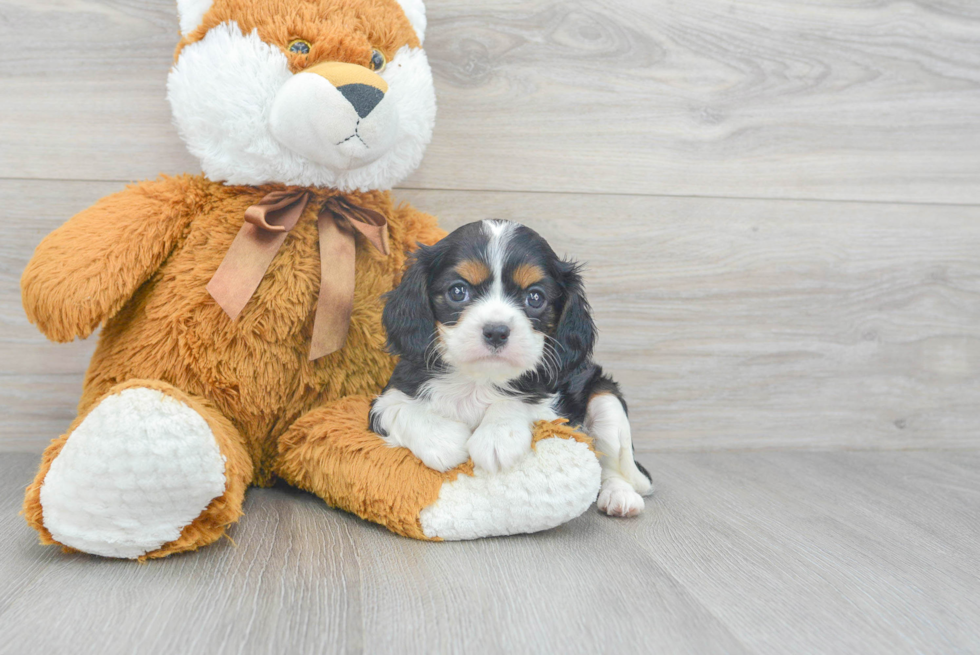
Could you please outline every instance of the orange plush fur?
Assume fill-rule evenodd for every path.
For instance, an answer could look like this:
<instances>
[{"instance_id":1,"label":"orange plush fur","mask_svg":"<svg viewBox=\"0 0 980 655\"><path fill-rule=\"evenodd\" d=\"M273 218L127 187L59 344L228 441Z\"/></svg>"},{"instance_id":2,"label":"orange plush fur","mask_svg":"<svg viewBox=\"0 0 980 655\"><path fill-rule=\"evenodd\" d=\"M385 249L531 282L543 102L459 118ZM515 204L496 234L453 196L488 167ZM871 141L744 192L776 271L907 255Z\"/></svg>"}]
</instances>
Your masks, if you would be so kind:
<instances>
[{"instance_id":1,"label":"orange plush fur","mask_svg":"<svg viewBox=\"0 0 980 655\"><path fill-rule=\"evenodd\" d=\"M202 39L210 29L226 21L235 21L245 34L255 29L264 42L280 46L284 51L293 39L302 39L311 43L309 54L292 54L290 61L291 69L296 72L313 63L327 61L340 61L368 66L373 49L379 49L389 61L399 48L406 45L416 48L420 46L418 37L404 14L392 3L385 0L363 0L338 2L334 0L309 0L303 3L287 2L280 0L224 0L215 4L200 26L182 39L177 48L175 58L186 45ZM321 18L329 14L333 19L327 24Z\"/></svg>"}]
</instances>

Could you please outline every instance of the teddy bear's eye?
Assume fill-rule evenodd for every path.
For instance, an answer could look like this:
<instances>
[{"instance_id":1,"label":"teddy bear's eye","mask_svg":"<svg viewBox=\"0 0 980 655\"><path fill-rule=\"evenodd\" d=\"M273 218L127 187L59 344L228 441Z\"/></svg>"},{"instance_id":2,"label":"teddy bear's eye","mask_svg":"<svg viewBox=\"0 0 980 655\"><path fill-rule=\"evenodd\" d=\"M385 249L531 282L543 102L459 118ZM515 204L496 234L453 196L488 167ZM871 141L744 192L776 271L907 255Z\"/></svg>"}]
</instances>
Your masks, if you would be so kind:
<instances>
[{"instance_id":1,"label":"teddy bear's eye","mask_svg":"<svg viewBox=\"0 0 980 655\"><path fill-rule=\"evenodd\" d=\"M309 53L311 49L311 44L307 41L300 39L296 39L291 41L288 47L289 52L302 55L310 54Z\"/></svg>"},{"instance_id":2,"label":"teddy bear's eye","mask_svg":"<svg viewBox=\"0 0 980 655\"><path fill-rule=\"evenodd\" d=\"M386 58L379 50L375 49L372 52L370 67L374 72L380 72L386 67Z\"/></svg>"}]
</instances>

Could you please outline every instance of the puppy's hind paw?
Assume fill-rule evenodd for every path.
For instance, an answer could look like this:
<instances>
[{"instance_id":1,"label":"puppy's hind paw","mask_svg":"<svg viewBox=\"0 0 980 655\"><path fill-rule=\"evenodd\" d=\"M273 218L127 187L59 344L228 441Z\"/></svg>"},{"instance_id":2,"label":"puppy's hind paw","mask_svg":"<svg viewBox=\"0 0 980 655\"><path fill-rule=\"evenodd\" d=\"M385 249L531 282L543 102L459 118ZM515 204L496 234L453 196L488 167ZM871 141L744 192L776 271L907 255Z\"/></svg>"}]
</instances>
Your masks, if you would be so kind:
<instances>
[{"instance_id":1,"label":"puppy's hind paw","mask_svg":"<svg viewBox=\"0 0 980 655\"><path fill-rule=\"evenodd\" d=\"M636 516L642 512L645 506L644 500L627 481L617 478L610 478L603 482L596 504L599 510L608 515L623 518Z\"/></svg>"}]
</instances>

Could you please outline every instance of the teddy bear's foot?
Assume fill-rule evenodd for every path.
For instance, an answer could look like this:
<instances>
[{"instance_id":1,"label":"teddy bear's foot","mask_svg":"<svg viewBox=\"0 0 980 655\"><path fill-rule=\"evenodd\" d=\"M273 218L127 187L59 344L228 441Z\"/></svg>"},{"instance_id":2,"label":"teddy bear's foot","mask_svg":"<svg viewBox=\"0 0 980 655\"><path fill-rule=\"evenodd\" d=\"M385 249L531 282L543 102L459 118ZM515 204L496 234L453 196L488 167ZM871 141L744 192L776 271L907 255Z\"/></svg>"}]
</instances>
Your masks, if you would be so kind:
<instances>
[{"instance_id":1,"label":"teddy bear's foot","mask_svg":"<svg viewBox=\"0 0 980 655\"><path fill-rule=\"evenodd\" d=\"M29 522L39 522L44 540L84 552L116 558L145 558L193 548L218 538L226 524L240 516L241 499L251 471L243 451L235 449L232 426L214 415L215 410L191 399L168 385L152 383L153 387L132 385L111 391L77 422L68 435L51 445L58 450L47 453L37 480L28 491L25 507Z\"/></svg>"},{"instance_id":2,"label":"teddy bear's foot","mask_svg":"<svg viewBox=\"0 0 980 655\"><path fill-rule=\"evenodd\" d=\"M427 467L405 447L393 447L367 429L370 398L349 396L304 414L280 439L276 473L289 483L317 494L330 504L387 527L398 534L422 540L456 540L539 531L555 527L586 512L599 493L601 466L588 438L561 422L538 422L534 427L532 452L506 472L494 474L475 470L471 461L443 473Z\"/></svg>"},{"instance_id":3,"label":"teddy bear's foot","mask_svg":"<svg viewBox=\"0 0 980 655\"><path fill-rule=\"evenodd\" d=\"M52 465L39 492L46 527L56 541L78 550L109 557L138 558L179 537L182 529L193 521L212 500L225 492L224 458L207 423L196 411L155 389L133 388L105 398L81 421Z\"/></svg>"},{"instance_id":4,"label":"teddy bear's foot","mask_svg":"<svg viewBox=\"0 0 980 655\"><path fill-rule=\"evenodd\" d=\"M455 480L442 484L437 501L420 512L420 522L425 536L447 540L463 540L489 536L537 532L558 526L584 513L597 497L600 469L598 459L587 443L570 438L556 436L538 440L533 451L508 470L493 475L477 468L472 475L460 475Z\"/></svg>"}]
</instances>

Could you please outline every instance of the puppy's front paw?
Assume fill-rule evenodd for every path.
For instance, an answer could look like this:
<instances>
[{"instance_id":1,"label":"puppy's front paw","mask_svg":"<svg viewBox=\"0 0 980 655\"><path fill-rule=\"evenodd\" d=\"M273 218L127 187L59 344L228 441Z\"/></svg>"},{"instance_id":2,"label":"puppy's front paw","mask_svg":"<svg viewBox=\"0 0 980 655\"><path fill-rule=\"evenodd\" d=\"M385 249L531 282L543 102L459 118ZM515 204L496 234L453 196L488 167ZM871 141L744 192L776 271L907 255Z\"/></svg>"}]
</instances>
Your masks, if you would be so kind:
<instances>
[{"instance_id":1,"label":"puppy's front paw","mask_svg":"<svg viewBox=\"0 0 980 655\"><path fill-rule=\"evenodd\" d=\"M474 466L492 472L509 469L530 451L532 434L531 425L525 422L501 422L495 423L481 424L473 434L469 441L469 455L473 460Z\"/></svg>"},{"instance_id":2,"label":"puppy's front paw","mask_svg":"<svg viewBox=\"0 0 980 655\"><path fill-rule=\"evenodd\" d=\"M644 500L627 481L619 478L609 478L603 482L596 502L599 509L609 516L624 517L633 517L642 512L645 506Z\"/></svg>"},{"instance_id":3,"label":"puppy's front paw","mask_svg":"<svg viewBox=\"0 0 980 655\"><path fill-rule=\"evenodd\" d=\"M434 424L424 438L412 440L407 446L412 453L428 467L441 472L449 470L467 461L469 457L467 442L471 434L470 429L464 424L449 420L444 420Z\"/></svg>"}]
</instances>

